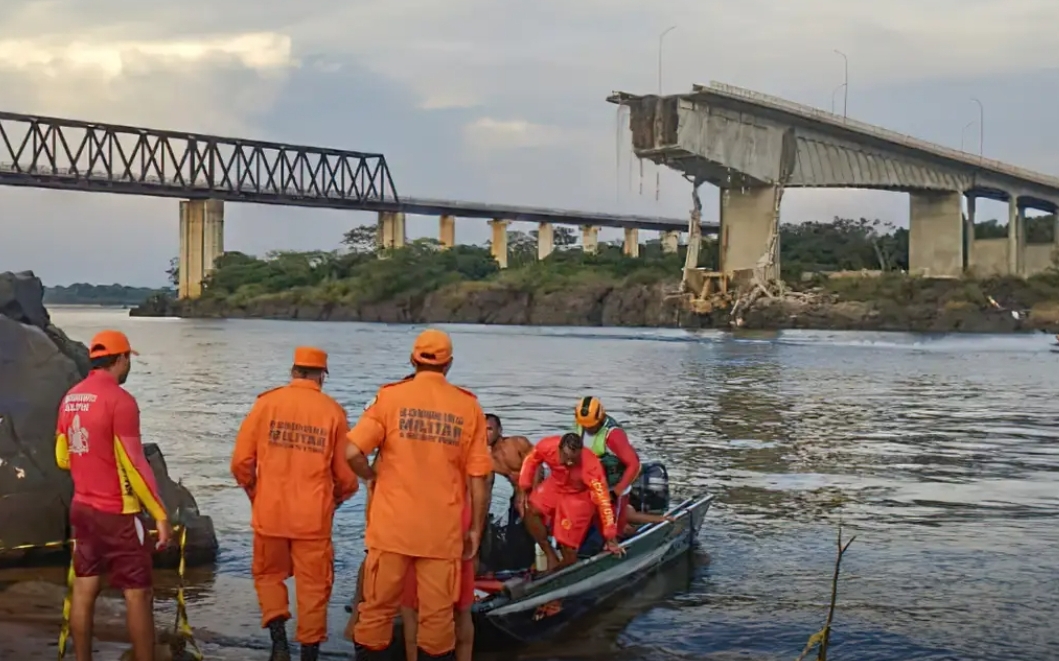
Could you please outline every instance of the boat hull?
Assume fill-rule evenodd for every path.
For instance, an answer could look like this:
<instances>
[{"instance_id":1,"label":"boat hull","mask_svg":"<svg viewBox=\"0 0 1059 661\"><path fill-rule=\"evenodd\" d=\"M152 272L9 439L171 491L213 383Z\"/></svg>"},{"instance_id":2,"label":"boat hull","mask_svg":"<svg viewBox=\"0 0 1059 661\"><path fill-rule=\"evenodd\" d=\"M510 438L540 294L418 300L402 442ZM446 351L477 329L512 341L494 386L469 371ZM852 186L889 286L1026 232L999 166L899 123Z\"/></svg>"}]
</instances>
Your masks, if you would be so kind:
<instances>
[{"instance_id":1,"label":"boat hull","mask_svg":"<svg viewBox=\"0 0 1059 661\"><path fill-rule=\"evenodd\" d=\"M712 495L687 500L669 511L675 521L650 525L623 543L627 555L620 558L604 553L582 562L552 576L535 581L515 581L506 585L504 593L476 603L472 611L474 616L476 649L484 650L531 644L554 638L569 625L598 610L602 604L634 588L650 576L678 558L685 557L693 547L704 518L712 501Z\"/></svg>"}]
</instances>

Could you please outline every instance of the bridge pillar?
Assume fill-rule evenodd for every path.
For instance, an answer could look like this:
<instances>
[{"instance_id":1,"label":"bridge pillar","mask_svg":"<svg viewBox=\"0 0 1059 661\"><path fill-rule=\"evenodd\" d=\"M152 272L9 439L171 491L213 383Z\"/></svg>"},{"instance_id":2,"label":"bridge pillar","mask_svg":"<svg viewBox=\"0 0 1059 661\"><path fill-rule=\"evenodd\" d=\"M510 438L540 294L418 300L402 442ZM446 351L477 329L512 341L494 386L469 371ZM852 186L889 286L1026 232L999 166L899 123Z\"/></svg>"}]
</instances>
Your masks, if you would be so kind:
<instances>
[{"instance_id":1,"label":"bridge pillar","mask_svg":"<svg viewBox=\"0 0 1059 661\"><path fill-rule=\"evenodd\" d=\"M584 253L589 254L596 254L598 251L598 241L599 227L597 226L585 225L581 227L582 233L582 248Z\"/></svg>"},{"instance_id":2,"label":"bridge pillar","mask_svg":"<svg viewBox=\"0 0 1059 661\"><path fill-rule=\"evenodd\" d=\"M400 248L404 247L406 239L405 222L405 214L401 212L397 212L379 211L378 216L377 239L377 244L380 249Z\"/></svg>"},{"instance_id":3,"label":"bridge pillar","mask_svg":"<svg viewBox=\"0 0 1059 661\"><path fill-rule=\"evenodd\" d=\"M671 231L665 231L661 233L661 242L663 253L668 254L675 254L679 252L680 232L675 230Z\"/></svg>"},{"instance_id":4,"label":"bridge pillar","mask_svg":"<svg viewBox=\"0 0 1059 661\"><path fill-rule=\"evenodd\" d=\"M639 247L638 228L624 228L624 240L623 251L624 255L635 258L639 256Z\"/></svg>"},{"instance_id":5,"label":"bridge pillar","mask_svg":"<svg viewBox=\"0 0 1059 661\"><path fill-rule=\"evenodd\" d=\"M224 253L223 241L224 205L222 200L188 200L180 202L179 280L178 297L182 299L198 299L202 294L203 279L213 270L216 259Z\"/></svg>"},{"instance_id":6,"label":"bridge pillar","mask_svg":"<svg viewBox=\"0 0 1059 661\"><path fill-rule=\"evenodd\" d=\"M974 260L975 234L976 212L976 204L977 198L971 194L966 197L967 209L963 232L963 238L964 254L963 256L964 272L973 272L975 267Z\"/></svg>"},{"instance_id":7,"label":"bridge pillar","mask_svg":"<svg viewBox=\"0 0 1059 661\"><path fill-rule=\"evenodd\" d=\"M720 271L730 276L736 272L756 269L758 264L771 248L772 268L763 275L767 281L779 280L780 259L776 204L776 188L772 186L746 189L722 189L720 199Z\"/></svg>"},{"instance_id":8,"label":"bridge pillar","mask_svg":"<svg viewBox=\"0 0 1059 661\"><path fill-rule=\"evenodd\" d=\"M1011 194L1009 198L1008 239L1008 275L1020 275L1023 262L1021 248L1024 248L1023 233L1023 211L1019 208L1017 196Z\"/></svg>"},{"instance_id":9,"label":"bridge pillar","mask_svg":"<svg viewBox=\"0 0 1059 661\"><path fill-rule=\"evenodd\" d=\"M491 248L492 255L502 270L508 268L508 251L507 228L510 223L508 220L495 219L489 222L492 231Z\"/></svg>"},{"instance_id":10,"label":"bridge pillar","mask_svg":"<svg viewBox=\"0 0 1059 661\"><path fill-rule=\"evenodd\" d=\"M439 240L443 249L452 248L455 244L455 216L449 215L442 215L439 220Z\"/></svg>"},{"instance_id":11,"label":"bridge pillar","mask_svg":"<svg viewBox=\"0 0 1059 661\"><path fill-rule=\"evenodd\" d=\"M960 277L963 270L964 227L961 192L926 192L910 193L909 272L914 275L933 277Z\"/></svg>"},{"instance_id":12,"label":"bridge pillar","mask_svg":"<svg viewBox=\"0 0 1059 661\"><path fill-rule=\"evenodd\" d=\"M551 223L541 222L538 229L538 260L544 260L554 251L554 227Z\"/></svg>"}]
</instances>

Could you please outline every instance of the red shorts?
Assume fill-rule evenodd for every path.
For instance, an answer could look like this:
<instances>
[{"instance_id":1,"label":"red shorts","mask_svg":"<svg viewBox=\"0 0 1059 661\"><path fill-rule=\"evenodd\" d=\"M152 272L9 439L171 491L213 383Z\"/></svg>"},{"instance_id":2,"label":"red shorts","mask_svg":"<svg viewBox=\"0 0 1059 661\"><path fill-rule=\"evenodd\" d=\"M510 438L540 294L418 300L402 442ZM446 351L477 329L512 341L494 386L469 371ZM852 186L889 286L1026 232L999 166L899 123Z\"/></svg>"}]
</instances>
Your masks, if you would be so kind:
<instances>
[{"instance_id":1,"label":"red shorts","mask_svg":"<svg viewBox=\"0 0 1059 661\"><path fill-rule=\"evenodd\" d=\"M460 592L454 607L456 611L466 611L473 605L475 596L475 563L474 558L461 562L460 573ZM405 576L404 589L400 606L414 610L418 610L416 575L412 565ZM462 530L466 533L470 529L472 514L468 498L462 513L461 520Z\"/></svg>"},{"instance_id":2,"label":"red shorts","mask_svg":"<svg viewBox=\"0 0 1059 661\"><path fill-rule=\"evenodd\" d=\"M106 573L110 587L122 590L145 589L152 587L152 542L142 521L137 514L118 514L103 512L86 505L74 502L70 510L70 521L74 545L73 561L75 576L80 577L95 577Z\"/></svg>"},{"instance_id":3,"label":"red shorts","mask_svg":"<svg viewBox=\"0 0 1059 661\"><path fill-rule=\"evenodd\" d=\"M560 491L558 483L548 477L529 496L530 505L544 518L545 525L550 527L556 542L563 546L577 549L581 546L596 517L597 509L592 500L590 492L586 490L572 493Z\"/></svg>"}]
</instances>

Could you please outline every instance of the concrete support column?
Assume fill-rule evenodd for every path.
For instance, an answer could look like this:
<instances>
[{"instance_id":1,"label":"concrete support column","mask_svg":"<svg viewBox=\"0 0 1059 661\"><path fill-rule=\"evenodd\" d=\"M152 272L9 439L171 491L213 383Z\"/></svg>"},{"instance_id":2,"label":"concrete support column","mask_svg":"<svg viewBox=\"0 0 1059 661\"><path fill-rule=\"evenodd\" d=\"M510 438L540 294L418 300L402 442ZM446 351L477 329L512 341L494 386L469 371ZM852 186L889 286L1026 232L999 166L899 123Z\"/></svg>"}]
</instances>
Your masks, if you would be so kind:
<instances>
[{"instance_id":1,"label":"concrete support column","mask_svg":"<svg viewBox=\"0 0 1059 661\"><path fill-rule=\"evenodd\" d=\"M1022 232L1020 220L1021 214L1018 205L1018 197L1012 194L1009 198L1008 239L1008 275L1019 275L1022 261L1019 246L1020 243L1019 236Z\"/></svg>"},{"instance_id":2,"label":"concrete support column","mask_svg":"<svg viewBox=\"0 0 1059 661\"><path fill-rule=\"evenodd\" d=\"M223 241L224 207L222 200L189 200L180 202L179 280L178 295L181 299L195 299L201 297L203 280L212 272L217 258L224 253Z\"/></svg>"},{"instance_id":3,"label":"concrete support column","mask_svg":"<svg viewBox=\"0 0 1059 661\"><path fill-rule=\"evenodd\" d=\"M639 247L638 228L624 228L624 240L623 251L624 255L635 258L639 256Z\"/></svg>"},{"instance_id":4,"label":"concrete support column","mask_svg":"<svg viewBox=\"0 0 1059 661\"><path fill-rule=\"evenodd\" d=\"M384 249L404 247L406 241L405 214L401 212L378 212L377 244L379 248Z\"/></svg>"},{"instance_id":5,"label":"concrete support column","mask_svg":"<svg viewBox=\"0 0 1059 661\"><path fill-rule=\"evenodd\" d=\"M947 192L910 193L909 271L914 275L933 277L958 277L962 274L964 262L964 233L962 203L962 192Z\"/></svg>"},{"instance_id":6,"label":"concrete support column","mask_svg":"<svg viewBox=\"0 0 1059 661\"><path fill-rule=\"evenodd\" d=\"M598 235L600 228L597 226L584 225L586 226L582 226L582 244L583 252L589 254L596 254L598 251Z\"/></svg>"},{"instance_id":7,"label":"concrete support column","mask_svg":"<svg viewBox=\"0 0 1059 661\"><path fill-rule=\"evenodd\" d=\"M1017 264L1018 269L1015 274L1021 277L1026 277L1029 275L1027 267L1028 263L1026 256L1027 239L1026 218L1026 209L1020 206L1017 211L1017 240L1016 244Z\"/></svg>"},{"instance_id":8,"label":"concrete support column","mask_svg":"<svg viewBox=\"0 0 1059 661\"><path fill-rule=\"evenodd\" d=\"M675 254L679 251L680 236L680 232L675 230L671 231L666 231L661 233L661 242L663 253L670 254Z\"/></svg>"},{"instance_id":9,"label":"concrete support column","mask_svg":"<svg viewBox=\"0 0 1059 661\"><path fill-rule=\"evenodd\" d=\"M501 269L506 269L508 265L508 251L507 228L511 221L507 220L496 219L489 222L492 231L491 248L492 255L497 262Z\"/></svg>"},{"instance_id":10,"label":"concrete support column","mask_svg":"<svg viewBox=\"0 0 1059 661\"><path fill-rule=\"evenodd\" d=\"M762 275L767 280L778 280L780 272L779 241L777 224L776 201L777 189L773 186L746 189L723 189L720 198L720 271L730 276L738 271L755 269L771 248L772 270Z\"/></svg>"},{"instance_id":11,"label":"concrete support column","mask_svg":"<svg viewBox=\"0 0 1059 661\"><path fill-rule=\"evenodd\" d=\"M972 271L974 266L973 262L974 254L976 211L976 202L977 198L970 194L967 198L967 209L966 220L964 226L964 272Z\"/></svg>"},{"instance_id":12,"label":"concrete support column","mask_svg":"<svg viewBox=\"0 0 1059 661\"><path fill-rule=\"evenodd\" d=\"M449 215L442 215L439 220L439 241L444 249L452 248L455 244L455 216Z\"/></svg>"},{"instance_id":13,"label":"concrete support column","mask_svg":"<svg viewBox=\"0 0 1059 661\"><path fill-rule=\"evenodd\" d=\"M550 223L540 222L538 230L538 259L543 260L549 256L554 250L554 226Z\"/></svg>"}]
</instances>

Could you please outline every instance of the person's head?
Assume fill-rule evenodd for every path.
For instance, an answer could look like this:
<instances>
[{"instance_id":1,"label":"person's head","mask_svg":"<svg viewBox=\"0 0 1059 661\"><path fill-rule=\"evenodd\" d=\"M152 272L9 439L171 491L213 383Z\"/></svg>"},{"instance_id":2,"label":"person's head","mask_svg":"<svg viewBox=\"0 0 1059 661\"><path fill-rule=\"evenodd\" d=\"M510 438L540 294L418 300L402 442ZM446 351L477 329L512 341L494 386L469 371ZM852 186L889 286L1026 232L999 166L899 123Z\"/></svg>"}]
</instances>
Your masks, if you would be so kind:
<instances>
[{"instance_id":1,"label":"person's head","mask_svg":"<svg viewBox=\"0 0 1059 661\"><path fill-rule=\"evenodd\" d=\"M429 371L447 374L451 366L453 357L451 338L444 332L434 329L426 329L416 338L411 355L410 361L417 372L424 371Z\"/></svg>"},{"instance_id":2,"label":"person's head","mask_svg":"<svg viewBox=\"0 0 1059 661\"><path fill-rule=\"evenodd\" d=\"M487 439L490 446L494 445L502 436L502 425L499 417L496 414L490 413L485 415L487 430Z\"/></svg>"},{"instance_id":3,"label":"person's head","mask_svg":"<svg viewBox=\"0 0 1059 661\"><path fill-rule=\"evenodd\" d=\"M606 417L606 413L602 404L597 397L587 396L580 399L575 409L575 421L580 426L590 435L597 433L602 426Z\"/></svg>"},{"instance_id":4,"label":"person's head","mask_svg":"<svg viewBox=\"0 0 1059 661\"><path fill-rule=\"evenodd\" d=\"M295 348L291 375L292 379L303 379L315 382L322 387L328 373L327 360L329 355L324 351L314 347L303 346Z\"/></svg>"},{"instance_id":5,"label":"person's head","mask_svg":"<svg viewBox=\"0 0 1059 661\"><path fill-rule=\"evenodd\" d=\"M583 441L581 436L575 433L566 433L561 437L559 447L559 453L560 463L565 466L571 467L580 464L583 447Z\"/></svg>"},{"instance_id":6,"label":"person's head","mask_svg":"<svg viewBox=\"0 0 1059 661\"><path fill-rule=\"evenodd\" d=\"M132 348L126 335L120 331L112 330L105 330L96 334L92 339L89 346L89 356L92 370L102 370L108 372L116 378L119 384L124 384L131 369L131 355L139 355Z\"/></svg>"}]
</instances>

